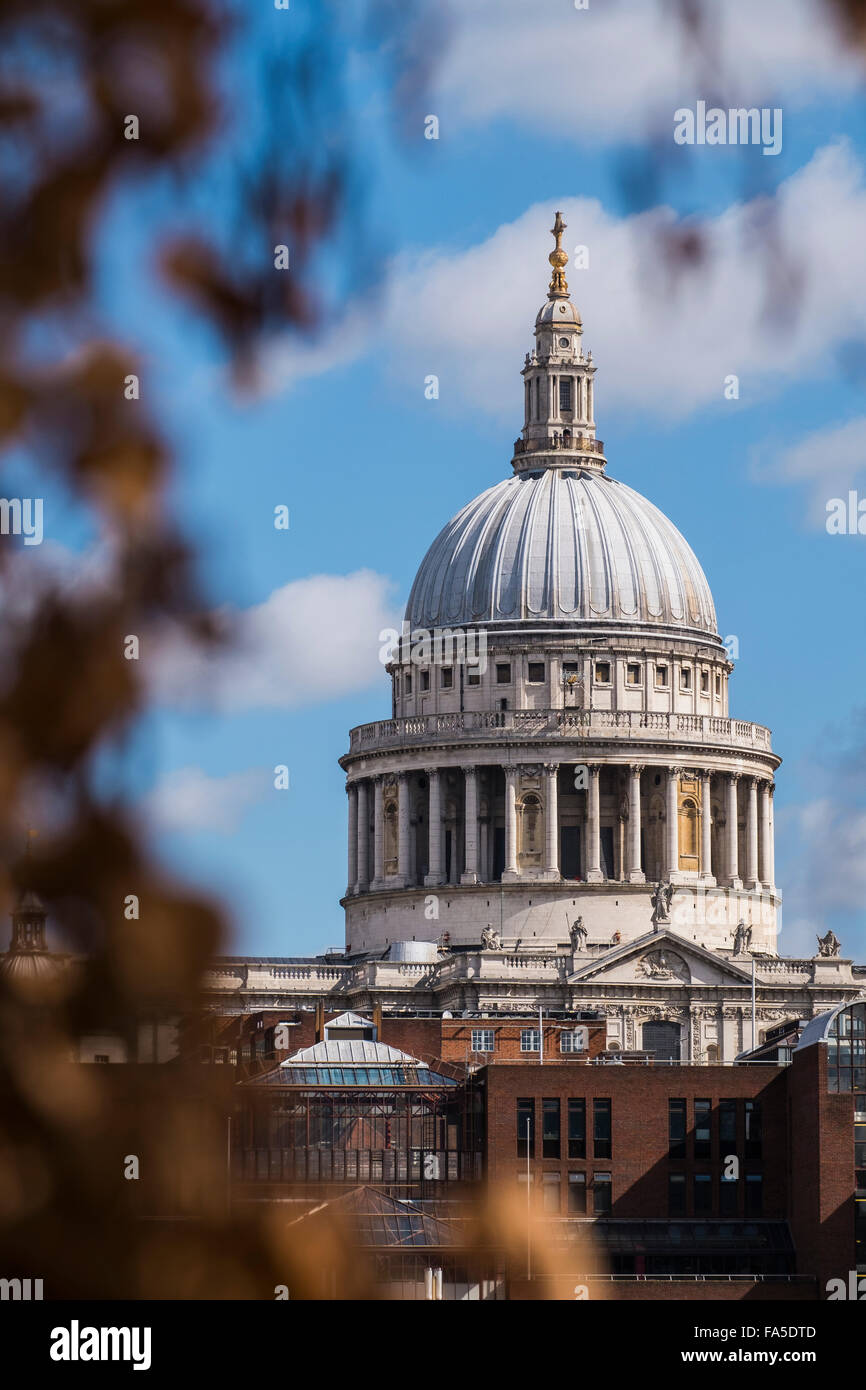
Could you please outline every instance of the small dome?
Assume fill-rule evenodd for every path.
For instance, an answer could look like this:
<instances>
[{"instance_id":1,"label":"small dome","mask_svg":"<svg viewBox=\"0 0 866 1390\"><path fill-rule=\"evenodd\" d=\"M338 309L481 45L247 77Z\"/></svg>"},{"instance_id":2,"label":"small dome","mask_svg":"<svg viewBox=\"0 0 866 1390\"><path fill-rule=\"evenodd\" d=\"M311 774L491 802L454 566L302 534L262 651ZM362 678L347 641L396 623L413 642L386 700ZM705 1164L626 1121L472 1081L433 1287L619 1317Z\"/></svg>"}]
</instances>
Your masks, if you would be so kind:
<instances>
[{"instance_id":1,"label":"small dome","mask_svg":"<svg viewBox=\"0 0 866 1390\"><path fill-rule=\"evenodd\" d=\"M541 307L536 317L536 328L545 324L560 324L581 328L582 322L579 312L569 299L563 298L549 298Z\"/></svg>"},{"instance_id":2,"label":"small dome","mask_svg":"<svg viewBox=\"0 0 866 1390\"><path fill-rule=\"evenodd\" d=\"M677 528L644 496L597 470L550 468L519 474L492 487L464 507L440 532L420 566L410 595L406 618L413 629L486 624L510 629L515 622L572 627L576 624L644 626L675 636L719 640L712 594L697 558Z\"/></svg>"}]
</instances>

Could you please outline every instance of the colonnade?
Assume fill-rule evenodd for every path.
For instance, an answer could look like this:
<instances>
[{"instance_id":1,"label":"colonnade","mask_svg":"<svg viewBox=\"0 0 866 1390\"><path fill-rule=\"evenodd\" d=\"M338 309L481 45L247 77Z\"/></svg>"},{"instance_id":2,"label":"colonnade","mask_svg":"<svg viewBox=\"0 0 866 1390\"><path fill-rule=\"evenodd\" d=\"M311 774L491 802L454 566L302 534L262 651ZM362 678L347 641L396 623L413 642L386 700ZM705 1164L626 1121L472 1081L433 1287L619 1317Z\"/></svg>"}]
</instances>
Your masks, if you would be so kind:
<instances>
[{"instance_id":1,"label":"colonnade","mask_svg":"<svg viewBox=\"0 0 866 1390\"><path fill-rule=\"evenodd\" d=\"M412 882L410 778L421 773L426 777L428 834L425 886L440 886L446 882L443 807L443 773L458 770L463 778L462 856L455 865L456 837L452 838L450 882L468 884L489 881L492 815L480 816L479 775L500 765L486 764L451 769L434 766L357 778L347 783L349 803L348 894L409 886ZM701 782L694 813L700 821L699 882L750 890L774 888L773 780L765 777L703 770L688 776ZM642 859L642 772L663 773L663 829L661 877L669 881L693 881L693 874L684 879L681 871L680 804L681 767L638 764L581 763L585 769L584 878L587 883L603 882L600 781L602 767L627 767L627 807L619 818L625 821L619 880L634 884L646 881ZM532 769L544 820L543 865L522 866L518 824L526 769L518 765L504 765L504 852L502 881L561 879L558 775L563 764L546 762ZM385 786L396 784L396 862L386 874L385 841ZM716 857L723 861L714 865L711 778L720 779L724 840L716 846ZM739 842L740 812L744 814L743 854ZM742 797L737 783L745 784Z\"/></svg>"}]
</instances>

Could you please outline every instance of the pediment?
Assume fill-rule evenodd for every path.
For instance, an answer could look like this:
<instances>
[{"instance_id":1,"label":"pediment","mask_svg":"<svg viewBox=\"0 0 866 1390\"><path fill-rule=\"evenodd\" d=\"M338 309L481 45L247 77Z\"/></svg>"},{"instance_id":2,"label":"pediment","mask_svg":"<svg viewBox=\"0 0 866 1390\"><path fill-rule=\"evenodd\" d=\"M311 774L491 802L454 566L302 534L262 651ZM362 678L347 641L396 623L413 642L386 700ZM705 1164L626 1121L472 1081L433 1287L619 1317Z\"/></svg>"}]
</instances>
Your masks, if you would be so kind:
<instances>
[{"instance_id":1,"label":"pediment","mask_svg":"<svg viewBox=\"0 0 866 1390\"><path fill-rule=\"evenodd\" d=\"M664 986L741 984L751 984L751 972L725 957L669 931L661 931L647 934L583 962L580 957L574 958L578 968L569 977L570 984L593 981L621 985L651 984Z\"/></svg>"}]
</instances>

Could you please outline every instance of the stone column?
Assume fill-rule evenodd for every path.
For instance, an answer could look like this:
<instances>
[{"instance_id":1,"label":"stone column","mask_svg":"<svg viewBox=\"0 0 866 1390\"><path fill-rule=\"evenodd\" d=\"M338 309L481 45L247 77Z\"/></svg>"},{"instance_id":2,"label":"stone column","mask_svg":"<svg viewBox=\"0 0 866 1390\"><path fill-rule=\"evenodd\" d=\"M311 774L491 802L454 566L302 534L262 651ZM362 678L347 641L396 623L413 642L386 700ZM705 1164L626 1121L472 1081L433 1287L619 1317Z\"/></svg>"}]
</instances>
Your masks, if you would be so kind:
<instances>
[{"instance_id":1,"label":"stone column","mask_svg":"<svg viewBox=\"0 0 866 1390\"><path fill-rule=\"evenodd\" d=\"M589 765L589 786L587 792L587 862L586 881L590 883L604 881L601 865L600 836L600 765Z\"/></svg>"},{"instance_id":2,"label":"stone column","mask_svg":"<svg viewBox=\"0 0 866 1390\"><path fill-rule=\"evenodd\" d=\"M666 854L665 877L670 882L679 871L679 848L678 799L679 767L668 767L667 772L666 799Z\"/></svg>"},{"instance_id":3,"label":"stone column","mask_svg":"<svg viewBox=\"0 0 866 1390\"><path fill-rule=\"evenodd\" d=\"M739 877L738 852L738 813L737 776L729 773L727 783L726 831L728 855L727 872L728 885L738 890L742 888L742 882Z\"/></svg>"},{"instance_id":4,"label":"stone column","mask_svg":"<svg viewBox=\"0 0 866 1390\"><path fill-rule=\"evenodd\" d=\"M635 883L645 883L645 876L641 866L641 816L640 785L643 766L633 764L630 768L629 797L629 866L628 881Z\"/></svg>"},{"instance_id":5,"label":"stone column","mask_svg":"<svg viewBox=\"0 0 866 1390\"><path fill-rule=\"evenodd\" d=\"M358 865L358 785L354 783L349 783L346 788L348 799L348 874L347 895L351 895L357 892Z\"/></svg>"},{"instance_id":6,"label":"stone column","mask_svg":"<svg viewBox=\"0 0 866 1390\"><path fill-rule=\"evenodd\" d=\"M766 889L772 892L775 888L774 861L774 823L773 810L774 782L767 781L763 784L762 793L762 837L763 841L762 850L762 880Z\"/></svg>"},{"instance_id":7,"label":"stone column","mask_svg":"<svg viewBox=\"0 0 866 1390\"><path fill-rule=\"evenodd\" d=\"M360 780L357 785L357 878L355 892L360 893L365 892L369 887L369 817L368 784L367 780Z\"/></svg>"},{"instance_id":8,"label":"stone column","mask_svg":"<svg viewBox=\"0 0 866 1390\"><path fill-rule=\"evenodd\" d=\"M465 869L461 877L461 883L473 884L478 882L478 786L477 769L473 766L464 767L465 785L465 828L464 832L465 850Z\"/></svg>"},{"instance_id":9,"label":"stone column","mask_svg":"<svg viewBox=\"0 0 866 1390\"><path fill-rule=\"evenodd\" d=\"M758 873L758 859L759 837L757 778L751 776L748 780L748 800L746 846L746 887L753 890L761 888Z\"/></svg>"},{"instance_id":10,"label":"stone column","mask_svg":"<svg viewBox=\"0 0 866 1390\"><path fill-rule=\"evenodd\" d=\"M380 775L374 778L374 850L373 889L381 888L384 883L384 778Z\"/></svg>"},{"instance_id":11,"label":"stone column","mask_svg":"<svg viewBox=\"0 0 866 1390\"><path fill-rule=\"evenodd\" d=\"M700 878L702 882L711 886L715 884L712 865L711 774L705 771L702 775L701 818L702 849Z\"/></svg>"},{"instance_id":12,"label":"stone column","mask_svg":"<svg viewBox=\"0 0 866 1390\"><path fill-rule=\"evenodd\" d=\"M409 774L404 772L399 775L398 782L398 875L402 887L408 886L410 879L410 791Z\"/></svg>"},{"instance_id":13,"label":"stone column","mask_svg":"<svg viewBox=\"0 0 866 1390\"><path fill-rule=\"evenodd\" d=\"M425 877L425 886L440 886L443 882L442 829L441 806L441 778L438 768L427 768L426 775L428 781L429 795L428 828L428 871Z\"/></svg>"},{"instance_id":14,"label":"stone column","mask_svg":"<svg viewBox=\"0 0 866 1390\"><path fill-rule=\"evenodd\" d=\"M505 768L505 863L502 878L506 881L519 878L517 860L517 820L516 803L517 771L512 768Z\"/></svg>"},{"instance_id":15,"label":"stone column","mask_svg":"<svg viewBox=\"0 0 866 1390\"><path fill-rule=\"evenodd\" d=\"M558 764L544 764L545 784L545 853L544 878L556 881L560 880L559 847L558 785Z\"/></svg>"}]
</instances>

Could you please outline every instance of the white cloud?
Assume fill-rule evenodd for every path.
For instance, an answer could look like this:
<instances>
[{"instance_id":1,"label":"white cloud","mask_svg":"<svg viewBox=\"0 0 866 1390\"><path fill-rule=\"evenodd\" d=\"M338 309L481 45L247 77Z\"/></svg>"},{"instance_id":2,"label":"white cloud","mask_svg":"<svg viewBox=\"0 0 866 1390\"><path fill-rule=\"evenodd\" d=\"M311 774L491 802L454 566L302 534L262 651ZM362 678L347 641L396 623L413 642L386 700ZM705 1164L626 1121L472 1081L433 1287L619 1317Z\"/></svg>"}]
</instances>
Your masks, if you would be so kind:
<instances>
[{"instance_id":1,"label":"white cloud","mask_svg":"<svg viewBox=\"0 0 866 1390\"><path fill-rule=\"evenodd\" d=\"M718 216L696 224L708 249L704 263L675 277L668 272L659 243L660 227L676 228L675 214L664 208L618 220L593 199L556 199L569 226L564 243L571 252L577 243L589 246L590 269L567 271L573 299L584 318L584 342L599 365L596 413L602 438L605 413L618 405L673 419L712 403L724 408L724 380L730 373L739 376L741 401L804 376L807 361L811 384L841 342L866 332L866 304L850 288L866 280L866 199L861 168L846 143L822 149L807 166L783 183L773 199L732 206ZM387 339L393 341L399 323L400 354L394 368L415 380L420 398L425 374L439 375L441 402L491 414L517 429L522 422L521 389L516 376L530 342L534 314L544 299L548 273L546 262L554 201L529 208L517 221L502 226L483 244L455 254L429 253L402 272L393 285Z\"/></svg>"},{"instance_id":2,"label":"white cloud","mask_svg":"<svg viewBox=\"0 0 866 1390\"><path fill-rule=\"evenodd\" d=\"M759 455L754 474L760 481L806 485L809 495L809 518L813 525L823 529L827 521L827 501L833 498L840 498L847 502L848 489L855 489L866 474L866 417L858 417L834 429L816 431L779 451L773 459L762 462Z\"/></svg>"},{"instance_id":3,"label":"white cloud","mask_svg":"<svg viewBox=\"0 0 866 1390\"><path fill-rule=\"evenodd\" d=\"M230 833L236 829L247 808L273 787L269 769L251 770L220 777L209 776L200 767L188 766L171 772L143 801L143 811L155 830L188 833L203 831Z\"/></svg>"},{"instance_id":4,"label":"white cloud","mask_svg":"<svg viewBox=\"0 0 866 1390\"><path fill-rule=\"evenodd\" d=\"M678 18L677 7L666 0L592 3L587 10L576 10L570 0L472 0L472 4L456 6L452 42L444 52L431 106L443 122L443 139L464 127L502 119L581 144L642 140L655 128L670 136L674 110L702 98L719 105L779 106L792 111L818 98L853 90L863 72L855 51L843 47L831 21L831 5L813 0L701 0L702 32L695 42Z\"/></svg>"},{"instance_id":5,"label":"white cloud","mask_svg":"<svg viewBox=\"0 0 866 1390\"><path fill-rule=\"evenodd\" d=\"M555 207L560 207L569 226L564 243L571 254L577 245L589 246L590 268L567 270L571 292L584 320L584 343L599 365L596 414L602 439L606 414L617 407L675 420L711 404L725 410L724 382L731 373L739 378L740 401L748 403L803 377L806 362L813 387L842 344L866 335L866 304L850 287L866 281L866 196L862 167L844 142L820 150L808 164L780 185L774 197L737 204L706 220L680 220L667 208L621 218L609 214L597 200L562 196L528 208L517 220L502 225L484 242L457 253L429 249L402 257L395 263L378 332L371 326L366 350L379 352L394 373L411 385L421 406L426 375L437 375L441 396L435 408L485 415L516 435L522 422L522 390L518 375L547 286L549 233ZM695 228L707 251L700 264L674 275L666 262L664 237ZM291 379L292 360L272 356L266 372L274 387ZM359 354L364 343L358 331L352 343Z\"/></svg>"},{"instance_id":6,"label":"white cloud","mask_svg":"<svg viewBox=\"0 0 866 1390\"><path fill-rule=\"evenodd\" d=\"M186 638L170 631L155 639L157 653L151 678L156 698L171 704L207 703L224 711L295 707L341 698L382 681L383 669L379 661L379 632L398 625L387 577L365 569L346 575L318 575L292 581L273 592L263 603L243 611L225 609L220 613L230 639L212 655L190 645Z\"/></svg>"}]
</instances>

